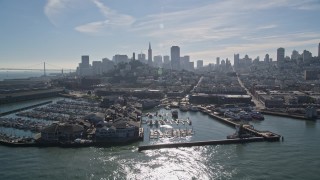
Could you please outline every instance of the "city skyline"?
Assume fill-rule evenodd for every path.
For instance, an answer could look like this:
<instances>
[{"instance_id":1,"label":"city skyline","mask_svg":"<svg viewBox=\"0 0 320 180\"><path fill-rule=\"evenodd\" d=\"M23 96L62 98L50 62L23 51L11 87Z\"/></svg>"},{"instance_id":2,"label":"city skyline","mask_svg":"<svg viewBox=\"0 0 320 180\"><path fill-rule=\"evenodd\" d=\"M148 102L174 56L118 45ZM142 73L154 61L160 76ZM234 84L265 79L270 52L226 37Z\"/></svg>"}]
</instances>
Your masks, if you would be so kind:
<instances>
[{"instance_id":1,"label":"city skyline","mask_svg":"<svg viewBox=\"0 0 320 180\"><path fill-rule=\"evenodd\" d=\"M320 8L320 3L314 0L306 1L251 1L247 0L233 1L203 1L199 2L194 0L184 1L140 1L133 4L128 1L76 0L20 1L0 1L1 8L0 15L3 26L0 31L1 46L0 51L1 67L23 67L45 61L52 64L56 64L66 68L76 68L80 55L89 54L91 60L100 60L105 57L110 58L116 54L126 54L130 57L133 52L147 54L149 41L152 45L152 54L165 56L170 54L170 47L176 45L181 47L181 54L190 55L191 61L195 62L200 59L206 64L215 62L216 57L233 60L233 55L239 53L242 58L246 54L254 58L259 55L261 60L268 53L272 59L276 59L277 48L281 47L285 48L286 56L290 56L293 49L302 53L306 48L314 56L318 56L318 46L320 39L320 27L317 21L317 13Z\"/></svg>"}]
</instances>

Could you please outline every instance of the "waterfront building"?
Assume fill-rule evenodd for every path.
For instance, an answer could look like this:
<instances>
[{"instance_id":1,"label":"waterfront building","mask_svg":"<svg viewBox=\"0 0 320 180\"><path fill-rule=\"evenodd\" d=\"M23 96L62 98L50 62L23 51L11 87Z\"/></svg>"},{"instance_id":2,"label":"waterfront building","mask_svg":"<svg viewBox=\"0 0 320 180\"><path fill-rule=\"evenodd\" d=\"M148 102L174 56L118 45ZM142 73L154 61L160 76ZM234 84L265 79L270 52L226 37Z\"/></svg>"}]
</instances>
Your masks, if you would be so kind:
<instances>
[{"instance_id":1,"label":"waterfront building","mask_svg":"<svg viewBox=\"0 0 320 180\"><path fill-rule=\"evenodd\" d=\"M173 70L180 70L180 50L179 46L172 46L171 49L171 66Z\"/></svg>"},{"instance_id":2,"label":"waterfront building","mask_svg":"<svg viewBox=\"0 0 320 180\"><path fill-rule=\"evenodd\" d=\"M198 60L197 63L197 69L203 68L203 60Z\"/></svg>"},{"instance_id":3,"label":"waterfront building","mask_svg":"<svg viewBox=\"0 0 320 180\"><path fill-rule=\"evenodd\" d=\"M41 136L40 140L42 141L49 142L54 142L69 141L73 141L78 138L82 138L81 137L84 131L84 127L80 125L76 124L62 123L54 123L44 128L41 132Z\"/></svg>"},{"instance_id":4,"label":"waterfront building","mask_svg":"<svg viewBox=\"0 0 320 180\"><path fill-rule=\"evenodd\" d=\"M152 61L152 51L150 41L149 43L148 56L148 65L151 66L152 66L153 62Z\"/></svg>"},{"instance_id":5,"label":"waterfront building","mask_svg":"<svg viewBox=\"0 0 320 180\"><path fill-rule=\"evenodd\" d=\"M95 132L96 140L99 141L104 141L121 142L139 138L139 127L132 124L133 123L124 119L116 119L114 123L110 123L104 124L105 123L99 124L98 124Z\"/></svg>"}]
</instances>

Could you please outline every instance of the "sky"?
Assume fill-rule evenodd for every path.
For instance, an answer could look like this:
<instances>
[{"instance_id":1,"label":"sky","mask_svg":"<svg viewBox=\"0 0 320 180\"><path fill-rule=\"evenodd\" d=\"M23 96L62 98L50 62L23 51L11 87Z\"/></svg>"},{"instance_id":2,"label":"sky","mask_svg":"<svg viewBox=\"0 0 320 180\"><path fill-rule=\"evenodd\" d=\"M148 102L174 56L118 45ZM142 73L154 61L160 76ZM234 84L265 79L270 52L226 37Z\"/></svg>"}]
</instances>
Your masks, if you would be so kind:
<instances>
[{"instance_id":1,"label":"sky","mask_svg":"<svg viewBox=\"0 0 320 180\"><path fill-rule=\"evenodd\" d=\"M320 22L319 18L320 6L320 0L200 0L73 0L0 0L0 68L41 68L41 63L46 62L50 68L75 68L81 60L81 55L90 55L90 62L107 57L111 60L114 54L126 54L131 58L133 51L137 54L142 52L147 54L148 45L150 41L153 51L153 55L170 55L170 47L174 45L180 46L181 57L189 54L191 61L202 60L206 64L215 62L216 57L223 59L229 58L233 62L233 53L239 53L241 58L247 54L253 58L259 56L261 61L267 53L275 60L277 48L282 47L286 48L286 55L290 56L293 49L301 52L305 49L311 51L314 57L318 55L318 46L320 42Z\"/></svg>"}]
</instances>

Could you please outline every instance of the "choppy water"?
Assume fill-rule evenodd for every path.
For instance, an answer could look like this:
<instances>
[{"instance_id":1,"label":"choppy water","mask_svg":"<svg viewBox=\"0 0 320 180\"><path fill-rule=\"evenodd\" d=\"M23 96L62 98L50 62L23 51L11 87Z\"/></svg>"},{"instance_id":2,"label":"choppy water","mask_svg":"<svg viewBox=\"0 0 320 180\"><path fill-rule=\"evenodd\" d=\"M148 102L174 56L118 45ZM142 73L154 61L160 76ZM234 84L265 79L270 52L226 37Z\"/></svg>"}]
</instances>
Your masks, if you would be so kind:
<instances>
[{"instance_id":1,"label":"choppy water","mask_svg":"<svg viewBox=\"0 0 320 180\"><path fill-rule=\"evenodd\" d=\"M96 147L74 149L52 148L12 148L0 146L0 179L300 179L319 179L320 155L320 125L319 121L314 122L271 116L266 116L265 121L253 123L256 129L269 130L284 136L284 142L260 142L244 144L209 146L153 150L137 152L138 142L127 146L107 148L94 148ZM178 140L181 141L193 141L213 139L223 139L235 131L201 113L180 113L184 117L190 117L193 121L193 127L196 133L193 137ZM169 140L147 140L140 144L164 142Z\"/></svg>"}]
</instances>

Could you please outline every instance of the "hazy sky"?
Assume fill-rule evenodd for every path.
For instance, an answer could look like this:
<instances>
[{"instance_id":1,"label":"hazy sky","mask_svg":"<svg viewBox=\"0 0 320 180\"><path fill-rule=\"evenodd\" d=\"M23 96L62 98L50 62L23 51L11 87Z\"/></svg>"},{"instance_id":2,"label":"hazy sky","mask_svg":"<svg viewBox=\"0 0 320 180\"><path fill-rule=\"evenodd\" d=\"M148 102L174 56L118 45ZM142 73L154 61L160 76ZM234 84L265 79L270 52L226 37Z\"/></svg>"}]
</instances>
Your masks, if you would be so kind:
<instances>
[{"instance_id":1,"label":"hazy sky","mask_svg":"<svg viewBox=\"0 0 320 180\"><path fill-rule=\"evenodd\" d=\"M253 58L260 55L260 61L267 52L275 59L276 49L283 46L286 50L286 55L291 55L291 51L295 49L301 52L306 48L312 52L313 56L317 56L317 48L320 41L320 22L319 18L320 6L320 0L225 0L221 1L205 0L93 0L0 0L0 67L41 67L40 63L44 61L57 67L75 68L80 61L81 55L90 55L90 60L100 60L105 57L111 58L115 54L127 54L130 58L133 52L140 53L141 51L147 54L148 42L152 43L153 55L168 55L172 45L178 45L181 49L181 55L190 55L192 61L203 59L205 63L214 62L216 57L233 59L233 53L240 53L240 58L247 54Z\"/></svg>"}]
</instances>

